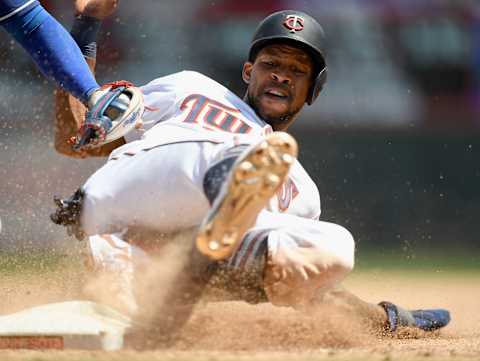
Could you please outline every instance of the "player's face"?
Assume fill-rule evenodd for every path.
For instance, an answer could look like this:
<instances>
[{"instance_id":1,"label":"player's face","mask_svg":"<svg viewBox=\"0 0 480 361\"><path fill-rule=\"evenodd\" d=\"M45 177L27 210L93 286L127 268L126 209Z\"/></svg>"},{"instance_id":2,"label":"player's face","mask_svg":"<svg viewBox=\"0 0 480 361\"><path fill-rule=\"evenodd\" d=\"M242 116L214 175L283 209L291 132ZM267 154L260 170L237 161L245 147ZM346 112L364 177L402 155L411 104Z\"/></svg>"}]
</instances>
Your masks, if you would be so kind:
<instances>
[{"instance_id":1,"label":"player's face","mask_svg":"<svg viewBox=\"0 0 480 361\"><path fill-rule=\"evenodd\" d=\"M246 100L254 109L260 117L272 126L274 130L286 130L294 120L306 101L309 89L312 83L313 63L307 53L298 48L283 44L273 44L262 49L257 56L253 64L249 62L245 63L242 74L244 80L248 85Z\"/></svg>"}]
</instances>

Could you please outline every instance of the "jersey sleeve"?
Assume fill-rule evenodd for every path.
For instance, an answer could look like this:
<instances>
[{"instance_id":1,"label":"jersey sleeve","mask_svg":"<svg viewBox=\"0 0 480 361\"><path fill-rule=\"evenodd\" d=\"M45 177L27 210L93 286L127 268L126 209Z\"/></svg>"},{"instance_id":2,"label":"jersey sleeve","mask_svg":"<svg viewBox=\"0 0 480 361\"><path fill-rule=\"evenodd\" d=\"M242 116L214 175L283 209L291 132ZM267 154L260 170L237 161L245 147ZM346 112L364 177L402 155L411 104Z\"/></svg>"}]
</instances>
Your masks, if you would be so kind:
<instances>
[{"instance_id":1,"label":"jersey sleeve","mask_svg":"<svg viewBox=\"0 0 480 361\"><path fill-rule=\"evenodd\" d=\"M0 0L0 23L10 18L15 15L19 15L20 16L27 12L39 4L38 0Z\"/></svg>"},{"instance_id":2,"label":"jersey sleeve","mask_svg":"<svg viewBox=\"0 0 480 361\"><path fill-rule=\"evenodd\" d=\"M159 78L158 78L141 87L141 90L144 96L145 107L145 111L142 118L143 126L142 130L133 130L124 136L125 140L129 142L140 139L144 132L150 129L155 125L170 118L174 114L176 101L177 97L178 85L176 81L176 74L175 74Z\"/></svg>"},{"instance_id":3,"label":"jersey sleeve","mask_svg":"<svg viewBox=\"0 0 480 361\"><path fill-rule=\"evenodd\" d=\"M61 24L36 1L4 0L0 2L0 25L26 50L43 74L82 101L86 102L93 91L100 88L89 68L79 48L74 40Z\"/></svg>"}]
</instances>

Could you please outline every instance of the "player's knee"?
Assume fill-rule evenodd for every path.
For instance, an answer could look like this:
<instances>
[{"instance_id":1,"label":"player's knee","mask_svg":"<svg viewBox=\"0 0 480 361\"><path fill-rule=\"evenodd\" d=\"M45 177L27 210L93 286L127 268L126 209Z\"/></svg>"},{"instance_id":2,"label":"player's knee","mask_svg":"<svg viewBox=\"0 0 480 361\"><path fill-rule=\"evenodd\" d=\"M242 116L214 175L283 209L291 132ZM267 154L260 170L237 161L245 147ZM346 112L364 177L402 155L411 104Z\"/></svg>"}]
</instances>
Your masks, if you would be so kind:
<instances>
[{"instance_id":1,"label":"player's knee","mask_svg":"<svg viewBox=\"0 0 480 361\"><path fill-rule=\"evenodd\" d=\"M313 253L313 263L318 271L318 273L312 276L311 282L318 289L327 290L339 283L354 269L354 252L355 248L354 239L351 233L343 227L336 225L331 225L333 226L329 235L328 246L324 244L328 242L319 242Z\"/></svg>"},{"instance_id":2,"label":"player's knee","mask_svg":"<svg viewBox=\"0 0 480 361\"><path fill-rule=\"evenodd\" d=\"M269 266L265 271L266 283L266 292L271 302L277 305L288 305L292 306L309 303L320 294L332 288L344 279L354 266L354 239L350 232L344 228L334 224L328 223L321 226L323 231L318 234L316 240L314 233L311 240L304 239L301 243L297 240L293 242L291 238L284 234L269 238ZM286 273L284 279L278 276ZM290 271L285 273L284 269Z\"/></svg>"}]
</instances>

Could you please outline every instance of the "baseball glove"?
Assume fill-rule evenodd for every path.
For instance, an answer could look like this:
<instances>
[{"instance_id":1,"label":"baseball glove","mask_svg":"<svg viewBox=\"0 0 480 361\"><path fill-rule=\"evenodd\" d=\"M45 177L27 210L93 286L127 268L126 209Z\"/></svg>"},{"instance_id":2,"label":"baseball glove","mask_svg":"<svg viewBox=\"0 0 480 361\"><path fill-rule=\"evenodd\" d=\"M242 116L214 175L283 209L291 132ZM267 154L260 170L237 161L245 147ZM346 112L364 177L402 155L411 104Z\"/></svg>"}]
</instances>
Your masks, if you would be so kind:
<instances>
[{"instance_id":1,"label":"baseball glove","mask_svg":"<svg viewBox=\"0 0 480 361\"><path fill-rule=\"evenodd\" d=\"M135 87L130 83L126 81L119 81L111 83L107 83L98 90L90 97L88 106L89 110L86 112L85 119L76 136L72 138L71 142L74 150L80 151L98 147L122 137L134 128L141 126L141 119L144 109L143 96L139 88Z\"/></svg>"}]
</instances>

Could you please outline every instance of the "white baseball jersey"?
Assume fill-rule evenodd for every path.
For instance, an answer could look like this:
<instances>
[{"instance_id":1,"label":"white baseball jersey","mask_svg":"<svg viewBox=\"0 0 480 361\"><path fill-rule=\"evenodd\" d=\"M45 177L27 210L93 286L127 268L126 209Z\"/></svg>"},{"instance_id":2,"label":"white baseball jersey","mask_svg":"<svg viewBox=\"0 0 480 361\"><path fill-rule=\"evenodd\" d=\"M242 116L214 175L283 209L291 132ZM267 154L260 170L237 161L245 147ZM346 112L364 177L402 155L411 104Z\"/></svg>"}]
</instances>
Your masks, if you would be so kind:
<instances>
[{"instance_id":1,"label":"white baseball jersey","mask_svg":"<svg viewBox=\"0 0 480 361\"><path fill-rule=\"evenodd\" d=\"M210 141L216 143L242 142L251 143L251 139L262 136L272 131L271 126L257 116L250 106L228 89L217 82L197 72L189 71L184 71L156 79L141 88L144 95L146 110L143 119L145 133L134 131L124 136L128 142L141 139L133 144L119 149L112 153L113 158L126 151L134 151L149 149L162 145L183 142L193 142ZM314 219L318 219L320 215L320 199L318 189L300 163L296 162L292 167L288 180L270 203L269 210L277 212L285 212L299 216Z\"/></svg>"},{"instance_id":2,"label":"white baseball jersey","mask_svg":"<svg viewBox=\"0 0 480 361\"><path fill-rule=\"evenodd\" d=\"M105 165L92 175L83 187L85 193L81 223L88 235L120 232L133 226L167 233L198 226L208 212L209 204L203 192L203 177L210 166L220 160L225 151L238 144L253 144L272 129L241 99L220 84L196 72L185 71L154 80L142 88L147 109L143 118L145 132L134 131L126 136L128 143L114 151ZM246 269L263 255L260 251L267 236L269 259L274 267L285 271L287 276L264 287L270 302L277 304L300 304L308 302L343 278L353 266L354 243L351 234L341 226L317 220L320 214L320 199L317 187L297 160L291 167L288 179L266 208L260 212L255 225L247 234L238 249L227 263L236 270ZM104 258L99 250L114 247L105 243L109 237L90 237L93 252ZM122 261L112 258L113 263Z\"/></svg>"}]
</instances>

